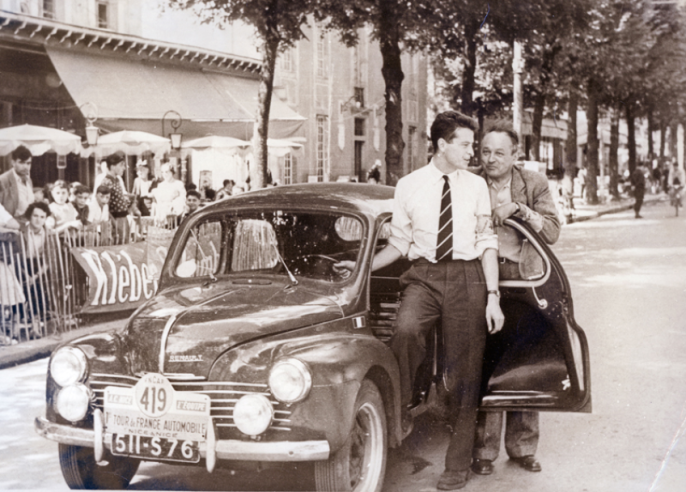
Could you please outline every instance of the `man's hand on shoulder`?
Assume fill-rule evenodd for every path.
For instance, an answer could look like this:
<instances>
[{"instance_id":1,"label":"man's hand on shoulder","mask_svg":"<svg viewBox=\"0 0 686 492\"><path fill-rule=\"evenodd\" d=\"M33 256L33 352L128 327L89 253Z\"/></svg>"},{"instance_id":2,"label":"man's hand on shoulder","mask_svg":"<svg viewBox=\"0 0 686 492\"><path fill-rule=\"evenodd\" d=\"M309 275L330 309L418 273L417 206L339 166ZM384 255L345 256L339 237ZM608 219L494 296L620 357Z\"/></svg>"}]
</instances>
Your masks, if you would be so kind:
<instances>
[{"instance_id":1,"label":"man's hand on shoulder","mask_svg":"<svg viewBox=\"0 0 686 492\"><path fill-rule=\"evenodd\" d=\"M516 202L512 202L496 207L492 212L493 220L495 226L502 226L505 219L509 218L517 212L519 208Z\"/></svg>"}]
</instances>

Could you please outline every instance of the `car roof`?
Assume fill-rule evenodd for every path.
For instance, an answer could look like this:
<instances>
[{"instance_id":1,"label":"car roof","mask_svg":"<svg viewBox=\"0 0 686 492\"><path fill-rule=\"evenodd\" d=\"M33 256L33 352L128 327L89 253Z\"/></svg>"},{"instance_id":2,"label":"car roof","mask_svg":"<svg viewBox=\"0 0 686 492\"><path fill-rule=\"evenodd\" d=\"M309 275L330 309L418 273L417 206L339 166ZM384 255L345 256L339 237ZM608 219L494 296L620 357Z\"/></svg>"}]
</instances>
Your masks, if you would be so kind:
<instances>
[{"instance_id":1,"label":"car roof","mask_svg":"<svg viewBox=\"0 0 686 492\"><path fill-rule=\"evenodd\" d=\"M211 213L220 211L227 208L257 208L262 207L273 208L288 207L307 208L322 211L328 209L340 211L358 212L368 215L375 216L392 212L394 188L389 186L369 184L349 183L308 183L304 184L277 186L256 190L229 197L218 201L203 208L203 212Z\"/></svg>"}]
</instances>

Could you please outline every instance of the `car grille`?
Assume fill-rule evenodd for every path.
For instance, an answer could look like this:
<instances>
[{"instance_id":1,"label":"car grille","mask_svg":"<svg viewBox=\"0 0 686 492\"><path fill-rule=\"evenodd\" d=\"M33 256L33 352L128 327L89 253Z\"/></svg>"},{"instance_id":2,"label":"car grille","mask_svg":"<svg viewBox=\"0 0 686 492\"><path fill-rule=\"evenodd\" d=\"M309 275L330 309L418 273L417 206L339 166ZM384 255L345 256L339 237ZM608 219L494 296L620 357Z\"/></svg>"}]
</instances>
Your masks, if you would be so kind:
<instances>
[{"instance_id":1,"label":"car grille","mask_svg":"<svg viewBox=\"0 0 686 492\"><path fill-rule=\"evenodd\" d=\"M290 431L290 418L291 412L284 403L277 401L271 394L266 384L258 384L223 382L193 381L175 381L169 378L175 390L181 392L191 392L205 394L211 398L211 407L210 414L219 434L220 438L236 437L240 434L233 420L233 410L236 403L244 394L258 394L266 396L274 409L274 417L270 429L277 431ZM121 375L91 374L88 383L94 393L94 407L103 409L105 387L109 386L132 387L138 382L139 378Z\"/></svg>"}]
</instances>

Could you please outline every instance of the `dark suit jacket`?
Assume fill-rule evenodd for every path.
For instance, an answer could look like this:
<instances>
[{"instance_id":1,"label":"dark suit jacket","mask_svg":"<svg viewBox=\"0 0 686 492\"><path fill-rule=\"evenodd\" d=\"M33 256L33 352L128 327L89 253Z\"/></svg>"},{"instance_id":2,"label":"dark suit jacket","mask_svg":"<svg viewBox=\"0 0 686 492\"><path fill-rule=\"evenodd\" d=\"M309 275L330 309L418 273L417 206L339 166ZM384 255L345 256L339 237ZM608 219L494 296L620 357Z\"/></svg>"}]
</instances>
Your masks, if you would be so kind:
<instances>
[{"instance_id":1,"label":"dark suit jacket","mask_svg":"<svg viewBox=\"0 0 686 492\"><path fill-rule=\"evenodd\" d=\"M13 170L11 169L0 176L0 204L14 217L16 217L16 208L17 210L19 200L18 195L19 193L15 177L13 175Z\"/></svg>"}]
</instances>

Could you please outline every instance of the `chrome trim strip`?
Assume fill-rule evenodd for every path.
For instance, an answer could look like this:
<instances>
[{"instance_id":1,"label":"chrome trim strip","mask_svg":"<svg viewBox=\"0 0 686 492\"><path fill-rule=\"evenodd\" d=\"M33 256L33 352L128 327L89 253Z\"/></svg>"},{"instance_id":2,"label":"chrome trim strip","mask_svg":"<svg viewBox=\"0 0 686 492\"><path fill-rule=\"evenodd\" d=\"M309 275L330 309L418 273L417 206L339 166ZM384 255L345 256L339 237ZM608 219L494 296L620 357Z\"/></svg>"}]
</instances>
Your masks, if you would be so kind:
<instances>
[{"instance_id":1,"label":"chrome trim strip","mask_svg":"<svg viewBox=\"0 0 686 492\"><path fill-rule=\"evenodd\" d=\"M330 453L329 442L325 440L313 441L267 441L261 442L234 440L216 440L215 453L217 459L228 460L291 462L328 460ZM36 432L43 437L60 443L94 448L95 432L91 429L81 429L66 425L53 423L42 417L37 417L34 424ZM208 457L207 443L200 443L200 452L202 457ZM103 438L105 447L110 448L110 441L107 434Z\"/></svg>"},{"instance_id":2,"label":"chrome trim strip","mask_svg":"<svg viewBox=\"0 0 686 492\"><path fill-rule=\"evenodd\" d=\"M176 315L174 313L167 321L163 330L161 339L161 343L159 359L159 372L164 375L164 368L166 347L167 341L172 327L176 319Z\"/></svg>"}]
</instances>

